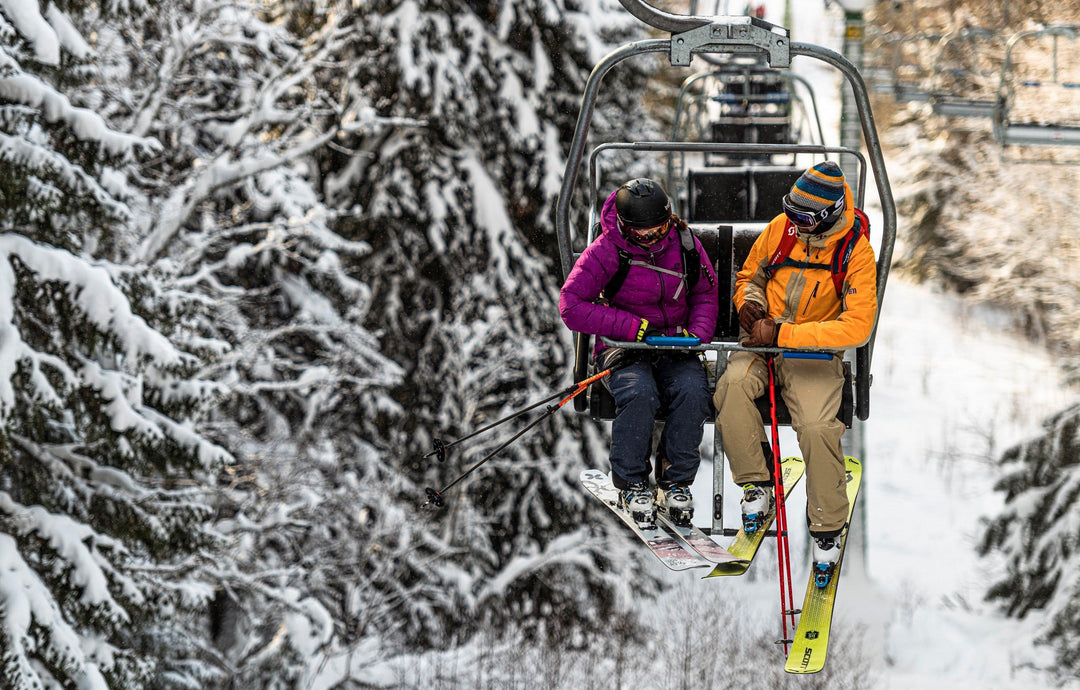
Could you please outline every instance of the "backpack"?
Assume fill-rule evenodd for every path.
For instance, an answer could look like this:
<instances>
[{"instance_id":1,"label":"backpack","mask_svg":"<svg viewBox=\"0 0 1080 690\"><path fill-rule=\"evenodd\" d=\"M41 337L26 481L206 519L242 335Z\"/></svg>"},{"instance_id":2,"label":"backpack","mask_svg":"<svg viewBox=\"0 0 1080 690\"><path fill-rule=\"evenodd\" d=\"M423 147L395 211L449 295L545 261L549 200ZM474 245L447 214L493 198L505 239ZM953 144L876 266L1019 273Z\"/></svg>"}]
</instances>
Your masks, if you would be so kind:
<instances>
[{"instance_id":1,"label":"backpack","mask_svg":"<svg viewBox=\"0 0 1080 690\"><path fill-rule=\"evenodd\" d=\"M679 235L681 252L684 272L680 274L656 267L646 263L634 260L629 252L621 247L617 247L619 263L618 267L601 292L601 298L610 303L623 284L632 265L639 265L663 273L669 273L683 278L686 284L687 294L693 291L703 272L712 279L708 271L703 269L701 262L701 257L694 237L688 226L680 222L675 225ZM688 266L698 266L698 271L688 271Z\"/></svg>"},{"instance_id":2,"label":"backpack","mask_svg":"<svg viewBox=\"0 0 1080 690\"><path fill-rule=\"evenodd\" d=\"M860 236L869 239L870 220L862 210L854 208L855 221L851 229L839 243L829 264L821 264L791 260L789 256L797 241L797 228L792 222L788 221L780 243L770 259L770 263L764 269L767 277L771 279L777 270L783 267L827 269L832 272L832 280L838 297L843 298L843 287L846 277L851 256Z\"/></svg>"}]
</instances>

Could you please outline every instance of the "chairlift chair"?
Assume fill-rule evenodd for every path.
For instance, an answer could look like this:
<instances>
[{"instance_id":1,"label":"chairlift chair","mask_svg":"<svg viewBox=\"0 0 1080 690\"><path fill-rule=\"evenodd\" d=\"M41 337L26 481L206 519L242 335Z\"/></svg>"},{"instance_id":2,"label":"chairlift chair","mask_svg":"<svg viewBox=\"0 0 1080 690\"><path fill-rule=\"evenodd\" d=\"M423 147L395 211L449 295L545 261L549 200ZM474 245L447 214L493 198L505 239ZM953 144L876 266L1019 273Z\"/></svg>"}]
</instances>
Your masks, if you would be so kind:
<instances>
[{"instance_id":1,"label":"chairlift chair","mask_svg":"<svg viewBox=\"0 0 1080 690\"><path fill-rule=\"evenodd\" d=\"M936 114L947 117L990 118L993 114L996 98L996 88L1004 59L1005 41L998 32L976 27L967 27L945 35L940 41L933 72L930 101L933 110Z\"/></svg>"},{"instance_id":2,"label":"chairlift chair","mask_svg":"<svg viewBox=\"0 0 1080 690\"><path fill-rule=\"evenodd\" d=\"M932 75L932 68L928 56L935 54L934 47L941 41L942 36L938 34L919 34L921 35L904 37L895 44L893 56L894 84L894 97L897 102L928 102L930 98Z\"/></svg>"},{"instance_id":3,"label":"chairlift chair","mask_svg":"<svg viewBox=\"0 0 1080 690\"><path fill-rule=\"evenodd\" d=\"M1008 41L993 116L993 134L1002 147L1055 147L1080 145L1080 41L1080 25L1055 25L1036 30L1019 32ZM1063 162L1052 158L1044 158L1042 162Z\"/></svg>"},{"instance_id":4,"label":"chairlift chair","mask_svg":"<svg viewBox=\"0 0 1080 690\"><path fill-rule=\"evenodd\" d=\"M586 83L556 207L556 228L563 279L569 275L579 249L594 238L602 201L597 159L608 149L626 149L639 152L703 153L741 147L752 153L846 153L857 156L861 168L853 192L862 200L867 168L863 157L853 150L815 146L697 142L595 142L589 158L587 232L575 237L571 222L571 203L578 189L598 93L605 75L625 60L656 53L665 54L673 68L690 68L693 56L762 56L772 70L788 69L792 57L801 56L819 60L838 69L851 86L882 211L881 245L877 252L877 286L879 309L884 297L896 232L896 212L865 84L855 66L835 51L811 44L790 41L787 30L753 17L675 15L659 10L642 0L619 0L625 9L644 23L668 33L671 37L635 41L613 50L595 66ZM695 223L691 226L702 240L722 280L733 275L756 235L744 235L716 223ZM869 417L870 367L876 330L876 323L868 342L856 350L851 408L854 415L863 421ZM696 351L717 352L719 368L727 352L748 349L735 343L738 334L729 293L721 295L720 325L712 341L691 348ZM591 336L575 333L574 381L584 380L588 375L592 347ZM713 533L722 533L723 462L714 464L714 488ZM589 412L589 401L575 398L575 410ZM719 435L715 435L715 453L722 458ZM654 348L640 343L619 343L626 347ZM777 352L778 348L758 348L750 351Z\"/></svg>"}]
</instances>

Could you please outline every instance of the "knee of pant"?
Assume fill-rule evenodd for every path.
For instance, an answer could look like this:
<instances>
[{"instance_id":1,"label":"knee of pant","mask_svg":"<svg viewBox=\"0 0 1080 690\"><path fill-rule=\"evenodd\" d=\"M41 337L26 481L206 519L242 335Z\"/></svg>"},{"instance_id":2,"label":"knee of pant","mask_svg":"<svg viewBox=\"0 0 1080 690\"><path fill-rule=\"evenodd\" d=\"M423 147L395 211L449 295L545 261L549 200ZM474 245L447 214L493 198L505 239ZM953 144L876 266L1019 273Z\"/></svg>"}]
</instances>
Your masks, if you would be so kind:
<instances>
[{"instance_id":1,"label":"knee of pant","mask_svg":"<svg viewBox=\"0 0 1080 690\"><path fill-rule=\"evenodd\" d=\"M732 395L752 401L757 399L763 392L758 381L748 376L740 376L730 375L730 371L725 373L717 382L713 400L718 411L723 405L725 400Z\"/></svg>"},{"instance_id":2,"label":"knee of pant","mask_svg":"<svg viewBox=\"0 0 1080 690\"><path fill-rule=\"evenodd\" d=\"M800 438L820 438L833 440L841 437L845 429L844 425L839 420L834 419L826 422L816 422L808 424L799 425L795 427L795 431Z\"/></svg>"},{"instance_id":3,"label":"knee of pant","mask_svg":"<svg viewBox=\"0 0 1080 690\"><path fill-rule=\"evenodd\" d=\"M634 389L624 392L617 401L619 407L654 413L659 409L660 401L656 391L652 389Z\"/></svg>"},{"instance_id":4,"label":"knee of pant","mask_svg":"<svg viewBox=\"0 0 1080 690\"><path fill-rule=\"evenodd\" d=\"M703 385L690 385L692 386L681 387L671 391L671 395L672 407L684 408L708 411L710 398L707 388Z\"/></svg>"}]
</instances>

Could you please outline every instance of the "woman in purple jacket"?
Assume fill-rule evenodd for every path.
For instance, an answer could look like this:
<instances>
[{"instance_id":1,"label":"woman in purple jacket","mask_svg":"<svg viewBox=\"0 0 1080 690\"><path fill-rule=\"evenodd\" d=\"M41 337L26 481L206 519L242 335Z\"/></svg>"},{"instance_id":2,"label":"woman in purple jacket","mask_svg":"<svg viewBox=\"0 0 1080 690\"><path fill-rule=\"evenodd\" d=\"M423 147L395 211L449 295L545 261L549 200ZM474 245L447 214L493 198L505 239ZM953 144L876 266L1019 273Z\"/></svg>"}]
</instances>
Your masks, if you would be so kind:
<instances>
[{"instance_id":1,"label":"woman in purple jacket","mask_svg":"<svg viewBox=\"0 0 1080 690\"><path fill-rule=\"evenodd\" d=\"M600 216L602 234L584 250L571 272L560 294L560 314L570 330L620 341L641 341L651 335L693 335L707 343L713 337L718 311L716 276L700 243L672 210L670 199L659 184L646 178L628 181L607 198ZM656 502L676 523L689 524L694 509L690 490L700 463L699 447L703 426L711 413L705 370L697 355L686 351L608 348L598 338L593 357L599 369L616 367L604 381L616 402L610 457L613 484L620 492L620 506L628 510L641 527L652 527L655 519L654 496L648 484L652 433L658 409L668 413L657 452L663 464L659 487L664 493ZM620 249L629 259L629 269L615 295L602 295L620 266ZM681 237L692 238L697 253L682 251ZM684 256L697 256L696 265L684 266Z\"/></svg>"}]
</instances>

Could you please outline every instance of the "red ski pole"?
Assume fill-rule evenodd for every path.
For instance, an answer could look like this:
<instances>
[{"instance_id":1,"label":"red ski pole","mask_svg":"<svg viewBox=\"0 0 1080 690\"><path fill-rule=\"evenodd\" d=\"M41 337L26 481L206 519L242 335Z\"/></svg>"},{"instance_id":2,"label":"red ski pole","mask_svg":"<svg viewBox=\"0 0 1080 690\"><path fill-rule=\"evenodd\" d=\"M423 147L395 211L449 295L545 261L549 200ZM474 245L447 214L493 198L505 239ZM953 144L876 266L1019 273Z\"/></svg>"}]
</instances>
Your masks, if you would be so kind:
<instances>
[{"instance_id":1,"label":"red ski pole","mask_svg":"<svg viewBox=\"0 0 1080 690\"><path fill-rule=\"evenodd\" d=\"M766 359L768 369L771 418L771 440L774 467L773 473L776 509L778 566L781 602L781 609L784 652L788 653L788 626L789 618L793 632L795 628L795 617L787 526L785 496L781 468L779 444L779 433L776 406L776 390L773 357L769 355Z\"/></svg>"}]
</instances>

